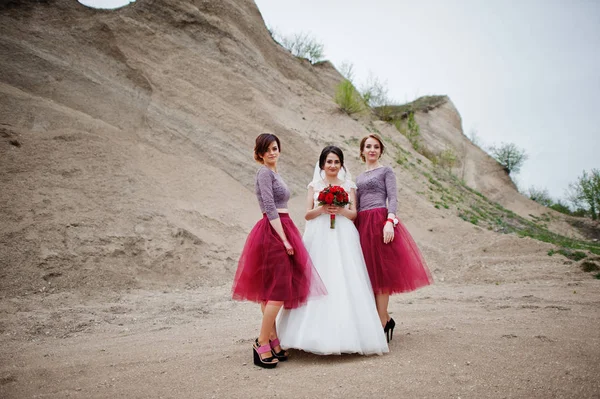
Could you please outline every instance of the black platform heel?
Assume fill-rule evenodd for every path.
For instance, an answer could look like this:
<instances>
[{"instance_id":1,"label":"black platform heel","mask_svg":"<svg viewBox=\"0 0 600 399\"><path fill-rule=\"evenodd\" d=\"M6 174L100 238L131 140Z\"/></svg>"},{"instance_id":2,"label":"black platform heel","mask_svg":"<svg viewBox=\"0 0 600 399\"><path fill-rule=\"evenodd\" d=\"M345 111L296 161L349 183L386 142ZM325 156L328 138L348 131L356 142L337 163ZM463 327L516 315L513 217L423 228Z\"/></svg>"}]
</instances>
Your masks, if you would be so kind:
<instances>
[{"instance_id":1,"label":"black platform heel","mask_svg":"<svg viewBox=\"0 0 600 399\"><path fill-rule=\"evenodd\" d=\"M277 366L278 362L277 357L273 356L270 345L266 345L262 346L259 343L257 338L253 347L253 359L255 365L264 368L273 368ZM269 352L270 352L272 356L263 359L260 355Z\"/></svg>"},{"instance_id":2,"label":"black platform heel","mask_svg":"<svg viewBox=\"0 0 600 399\"><path fill-rule=\"evenodd\" d=\"M269 341L272 352L276 359L280 361L284 361L288 360L288 354L284 349L280 350L282 351L276 352L275 347L280 346L280 342L278 338L274 338L276 339Z\"/></svg>"},{"instance_id":3,"label":"black platform heel","mask_svg":"<svg viewBox=\"0 0 600 399\"><path fill-rule=\"evenodd\" d=\"M390 320L388 320L384 328L384 333L386 334L386 338L388 343L393 339L393 331L395 327L396 324L393 318L390 318Z\"/></svg>"}]
</instances>

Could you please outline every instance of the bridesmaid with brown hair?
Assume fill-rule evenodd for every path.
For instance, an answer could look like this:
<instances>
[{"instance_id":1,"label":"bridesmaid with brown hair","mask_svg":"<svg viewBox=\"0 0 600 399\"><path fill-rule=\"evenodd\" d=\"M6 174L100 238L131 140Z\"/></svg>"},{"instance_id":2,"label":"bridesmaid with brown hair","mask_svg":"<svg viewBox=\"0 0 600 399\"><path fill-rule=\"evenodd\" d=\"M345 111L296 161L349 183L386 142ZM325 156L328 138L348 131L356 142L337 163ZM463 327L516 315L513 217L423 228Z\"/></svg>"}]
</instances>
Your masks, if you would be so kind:
<instances>
[{"instance_id":1,"label":"bridesmaid with brown hair","mask_svg":"<svg viewBox=\"0 0 600 399\"><path fill-rule=\"evenodd\" d=\"M396 216L397 208L397 192L396 177L391 167L380 164L380 159L386 148L382 140L377 134L370 134L360 141L360 157L366 164L366 170L357 177L357 217L355 223L360 235L360 240L368 272L375 296L377 311L388 342L392 339L395 322L389 315L388 310L389 296L394 293L409 292L432 283L432 277L416 244L408 231Z\"/></svg>"},{"instance_id":2,"label":"bridesmaid with brown hair","mask_svg":"<svg viewBox=\"0 0 600 399\"><path fill-rule=\"evenodd\" d=\"M326 290L317 273L303 244L301 235L289 215L287 205L290 195L289 189L276 169L281 149L279 138L272 134L265 133L257 136L254 152L254 159L262 165L257 172L255 183L255 191L263 216L250 232L242 252L234 280L232 291L234 300L247 300L260 303L263 316L259 335L253 346L254 365L266 368L273 368L281 361L287 360L289 354L281 348L277 334L275 320L282 306L287 309L295 308L304 304L310 296L326 294Z\"/></svg>"}]
</instances>

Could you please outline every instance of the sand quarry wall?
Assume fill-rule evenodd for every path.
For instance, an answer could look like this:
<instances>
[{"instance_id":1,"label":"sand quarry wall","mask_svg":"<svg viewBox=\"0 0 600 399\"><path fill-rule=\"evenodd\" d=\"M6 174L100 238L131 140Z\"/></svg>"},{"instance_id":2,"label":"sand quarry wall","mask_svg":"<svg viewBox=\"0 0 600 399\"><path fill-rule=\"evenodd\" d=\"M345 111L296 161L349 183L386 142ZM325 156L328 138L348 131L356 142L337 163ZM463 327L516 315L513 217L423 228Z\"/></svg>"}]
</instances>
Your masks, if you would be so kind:
<instances>
[{"instance_id":1,"label":"sand quarry wall","mask_svg":"<svg viewBox=\"0 0 600 399\"><path fill-rule=\"evenodd\" d=\"M356 175L361 170L356 143L370 131L378 131L418 157L406 139L388 124L372 120L367 114L350 117L340 112L332 98L341 76L329 62L314 65L292 56L272 39L254 1L161 1L141 0L116 11L93 10L69 0L3 2L0 6L0 217L0 290L4 296L38 290L114 290L175 284L189 287L229 284L247 232L261 215L254 196L253 180L257 167L252 158L253 141L259 132L275 132L282 140L280 171L292 189L291 211L301 228L306 186L321 148L333 142L346 150L348 167ZM416 114L426 144L437 150L450 145L464 153L461 173L469 185L525 216L542 210L519 194L498 165L463 136L459 113L449 100L433 111ZM419 193L424 186L395 164L392 151L383 158L384 162L395 166L400 188L401 214L434 264L443 258L434 245L463 228L465 223L454 215L436 210ZM433 241L428 239L429 225L443 217L446 226Z\"/></svg>"}]
</instances>

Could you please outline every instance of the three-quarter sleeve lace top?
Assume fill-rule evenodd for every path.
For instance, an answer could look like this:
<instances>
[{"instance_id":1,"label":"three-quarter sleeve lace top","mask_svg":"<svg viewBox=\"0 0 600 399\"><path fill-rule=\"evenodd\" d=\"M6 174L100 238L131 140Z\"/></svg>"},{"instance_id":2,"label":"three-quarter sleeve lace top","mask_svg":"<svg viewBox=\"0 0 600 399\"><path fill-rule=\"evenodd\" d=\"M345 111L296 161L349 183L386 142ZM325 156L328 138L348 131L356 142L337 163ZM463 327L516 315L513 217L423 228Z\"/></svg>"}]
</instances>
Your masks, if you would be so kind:
<instances>
[{"instance_id":1,"label":"three-quarter sleeve lace top","mask_svg":"<svg viewBox=\"0 0 600 399\"><path fill-rule=\"evenodd\" d=\"M396 214L397 208L397 187L395 175L390 166L384 166L372 170L361 173L357 178L356 182L357 188L357 211L361 211L378 208L387 208L389 213Z\"/></svg>"},{"instance_id":2,"label":"three-quarter sleeve lace top","mask_svg":"<svg viewBox=\"0 0 600 399\"><path fill-rule=\"evenodd\" d=\"M279 208L287 209L287 203L290 197L290 192L287 186L279 174L274 172L265 166L261 166L256 174L255 191L261 211L266 214L269 220L273 220L279 218L277 210Z\"/></svg>"}]
</instances>

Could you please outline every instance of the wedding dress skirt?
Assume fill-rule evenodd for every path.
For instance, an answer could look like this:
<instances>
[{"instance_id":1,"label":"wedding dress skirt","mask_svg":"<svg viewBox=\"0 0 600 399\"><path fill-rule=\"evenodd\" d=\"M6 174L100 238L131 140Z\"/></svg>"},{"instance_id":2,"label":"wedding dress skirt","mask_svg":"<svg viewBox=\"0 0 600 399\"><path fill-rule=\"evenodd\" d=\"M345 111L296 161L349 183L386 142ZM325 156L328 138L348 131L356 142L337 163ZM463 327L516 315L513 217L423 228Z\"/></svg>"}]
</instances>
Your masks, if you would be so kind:
<instances>
[{"instance_id":1,"label":"wedding dress skirt","mask_svg":"<svg viewBox=\"0 0 600 399\"><path fill-rule=\"evenodd\" d=\"M348 353L371 354L381 354L389 351L385 336L376 309L374 296L360 245L358 233L352 221L340 215L336 216L335 230L330 228L330 216L325 214L307 222L303 240L314 264L327 290L327 295L308 301L306 305L294 309L282 311L277 323L279 339L283 348L294 348L322 355Z\"/></svg>"}]
</instances>

